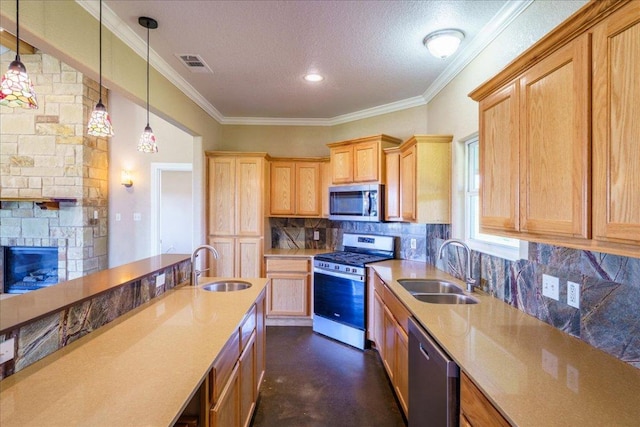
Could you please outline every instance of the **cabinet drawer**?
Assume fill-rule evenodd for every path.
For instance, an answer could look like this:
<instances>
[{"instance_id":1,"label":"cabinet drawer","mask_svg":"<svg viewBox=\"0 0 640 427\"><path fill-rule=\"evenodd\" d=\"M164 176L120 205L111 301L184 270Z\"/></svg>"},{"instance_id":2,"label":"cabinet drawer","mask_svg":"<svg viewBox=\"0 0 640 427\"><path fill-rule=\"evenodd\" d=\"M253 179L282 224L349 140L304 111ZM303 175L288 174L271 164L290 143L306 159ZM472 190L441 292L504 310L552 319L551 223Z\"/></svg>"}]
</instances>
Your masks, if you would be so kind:
<instances>
[{"instance_id":1,"label":"cabinet drawer","mask_svg":"<svg viewBox=\"0 0 640 427\"><path fill-rule=\"evenodd\" d=\"M306 273L310 271L309 268L310 260L306 258L305 259L295 258L297 259L287 258L267 258L266 263L266 270L268 273L275 272L301 272Z\"/></svg>"},{"instance_id":2,"label":"cabinet drawer","mask_svg":"<svg viewBox=\"0 0 640 427\"><path fill-rule=\"evenodd\" d=\"M210 404L214 405L217 401L225 385L230 377L234 367L240 355L240 347L239 343L240 339L240 335L237 331L229 339L215 361L212 369L210 372L210 397L209 395Z\"/></svg>"},{"instance_id":3,"label":"cabinet drawer","mask_svg":"<svg viewBox=\"0 0 640 427\"><path fill-rule=\"evenodd\" d=\"M405 334L408 334L408 320L410 316L409 312L388 287L384 285L384 290L383 299L384 303L388 308L395 318L403 330Z\"/></svg>"},{"instance_id":4,"label":"cabinet drawer","mask_svg":"<svg viewBox=\"0 0 640 427\"><path fill-rule=\"evenodd\" d=\"M251 336L256 327L256 309L255 304L248 313L245 318L240 328L240 352L242 352L249 341Z\"/></svg>"}]
</instances>

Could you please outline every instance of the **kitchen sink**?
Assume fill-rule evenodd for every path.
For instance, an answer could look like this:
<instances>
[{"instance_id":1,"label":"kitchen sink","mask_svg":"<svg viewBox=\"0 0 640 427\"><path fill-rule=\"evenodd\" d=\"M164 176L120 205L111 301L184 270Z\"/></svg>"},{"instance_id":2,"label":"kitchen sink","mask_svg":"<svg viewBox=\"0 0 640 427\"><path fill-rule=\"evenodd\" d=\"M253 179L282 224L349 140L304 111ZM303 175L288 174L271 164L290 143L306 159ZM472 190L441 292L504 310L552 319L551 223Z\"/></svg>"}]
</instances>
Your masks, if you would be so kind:
<instances>
[{"instance_id":1,"label":"kitchen sink","mask_svg":"<svg viewBox=\"0 0 640 427\"><path fill-rule=\"evenodd\" d=\"M425 293L423 294L413 294L413 297L421 301L434 304L476 304L479 302L476 298L466 295L448 293L450 294L429 294Z\"/></svg>"},{"instance_id":2,"label":"kitchen sink","mask_svg":"<svg viewBox=\"0 0 640 427\"><path fill-rule=\"evenodd\" d=\"M200 287L205 291L218 292L228 292L241 290L246 289L253 285L249 282L237 280L229 280L225 281L219 281L206 284Z\"/></svg>"},{"instance_id":3,"label":"kitchen sink","mask_svg":"<svg viewBox=\"0 0 640 427\"><path fill-rule=\"evenodd\" d=\"M461 287L451 282L434 279L399 279L397 282L412 294L463 294L463 291Z\"/></svg>"}]
</instances>

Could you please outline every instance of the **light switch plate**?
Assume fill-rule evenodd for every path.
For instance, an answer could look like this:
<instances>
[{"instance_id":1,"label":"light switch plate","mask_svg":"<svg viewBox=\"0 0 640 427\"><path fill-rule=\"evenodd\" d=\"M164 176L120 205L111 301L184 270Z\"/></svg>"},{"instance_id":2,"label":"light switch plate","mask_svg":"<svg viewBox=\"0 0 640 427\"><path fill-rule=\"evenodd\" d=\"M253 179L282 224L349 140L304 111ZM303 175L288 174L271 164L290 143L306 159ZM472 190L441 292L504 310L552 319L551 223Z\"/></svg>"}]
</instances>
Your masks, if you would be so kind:
<instances>
[{"instance_id":1,"label":"light switch plate","mask_svg":"<svg viewBox=\"0 0 640 427\"><path fill-rule=\"evenodd\" d=\"M313 235L313 240L317 241L318 240L320 239L319 232L318 230L314 230Z\"/></svg>"},{"instance_id":2,"label":"light switch plate","mask_svg":"<svg viewBox=\"0 0 640 427\"><path fill-rule=\"evenodd\" d=\"M159 287L165 284L165 274L163 273L164 274L159 274L156 278L156 287Z\"/></svg>"},{"instance_id":3,"label":"light switch plate","mask_svg":"<svg viewBox=\"0 0 640 427\"><path fill-rule=\"evenodd\" d=\"M543 296L553 299L557 301L559 300L559 279L556 277L544 274L543 273L542 284Z\"/></svg>"},{"instance_id":4,"label":"light switch plate","mask_svg":"<svg viewBox=\"0 0 640 427\"><path fill-rule=\"evenodd\" d=\"M133 220L136 221L141 221L141 213L134 213L133 216Z\"/></svg>"},{"instance_id":5,"label":"light switch plate","mask_svg":"<svg viewBox=\"0 0 640 427\"><path fill-rule=\"evenodd\" d=\"M11 338L0 343L0 365L13 359L15 355L14 352L14 338Z\"/></svg>"},{"instance_id":6,"label":"light switch plate","mask_svg":"<svg viewBox=\"0 0 640 427\"><path fill-rule=\"evenodd\" d=\"M415 238L411 238L410 241L410 248L412 249L416 249L417 247L417 242Z\"/></svg>"}]
</instances>

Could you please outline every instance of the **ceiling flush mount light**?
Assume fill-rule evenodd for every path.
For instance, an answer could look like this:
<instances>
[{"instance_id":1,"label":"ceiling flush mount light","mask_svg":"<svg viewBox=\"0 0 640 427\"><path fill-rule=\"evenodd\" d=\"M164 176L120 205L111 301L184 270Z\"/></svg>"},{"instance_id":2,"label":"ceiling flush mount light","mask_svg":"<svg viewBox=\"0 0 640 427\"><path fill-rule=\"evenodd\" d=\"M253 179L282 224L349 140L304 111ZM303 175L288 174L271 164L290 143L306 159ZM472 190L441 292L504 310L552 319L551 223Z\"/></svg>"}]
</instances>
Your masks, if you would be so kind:
<instances>
[{"instance_id":1,"label":"ceiling flush mount light","mask_svg":"<svg viewBox=\"0 0 640 427\"><path fill-rule=\"evenodd\" d=\"M106 108L102 102L102 20L102 0L100 0L99 27L99 99L90 117L88 125L88 134L93 136L102 137L109 137L114 135L112 125Z\"/></svg>"},{"instance_id":2,"label":"ceiling flush mount light","mask_svg":"<svg viewBox=\"0 0 640 427\"><path fill-rule=\"evenodd\" d=\"M309 73L304 76L304 80L308 82L320 82L324 80L324 78L322 75L315 73Z\"/></svg>"},{"instance_id":3,"label":"ceiling flush mount light","mask_svg":"<svg viewBox=\"0 0 640 427\"><path fill-rule=\"evenodd\" d=\"M38 107L36 96L33 85L26 71L26 68L20 60L19 49L20 40L19 31L19 0L16 0L16 56L14 61L10 63L9 67L0 84L0 105L12 107L19 107L37 109Z\"/></svg>"},{"instance_id":4,"label":"ceiling flush mount light","mask_svg":"<svg viewBox=\"0 0 640 427\"><path fill-rule=\"evenodd\" d=\"M461 42L464 38L464 33L459 30L453 29L447 29L434 32L429 34L424 38L423 43L434 57L443 59L453 54L458 48Z\"/></svg>"},{"instance_id":5,"label":"ceiling flush mount light","mask_svg":"<svg viewBox=\"0 0 640 427\"><path fill-rule=\"evenodd\" d=\"M147 124L140 138L137 148L138 151L149 153L154 153L159 151L156 143L156 139L149 124L149 37L150 29L154 29L158 28L158 22L152 18L146 17L140 17L138 21L141 26L147 28L147 82Z\"/></svg>"}]
</instances>

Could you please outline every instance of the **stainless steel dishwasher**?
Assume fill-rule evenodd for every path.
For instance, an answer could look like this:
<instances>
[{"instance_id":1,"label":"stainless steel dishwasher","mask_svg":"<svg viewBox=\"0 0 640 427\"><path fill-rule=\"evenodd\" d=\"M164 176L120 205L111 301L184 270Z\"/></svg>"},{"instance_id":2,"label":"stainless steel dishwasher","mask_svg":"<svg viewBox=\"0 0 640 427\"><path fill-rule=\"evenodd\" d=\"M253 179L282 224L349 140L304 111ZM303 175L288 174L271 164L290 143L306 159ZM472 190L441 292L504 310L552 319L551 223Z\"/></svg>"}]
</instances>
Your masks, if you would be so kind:
<instances>
[{"instance_id":1,"label":"stainless steel dishwasher","mask_svg":"<svg viewBox=\"0 0 640 427\"><path fill-rule=\"evenodd\" d=\"M450 358L415 320L410 317L409 324L409 408L408 423L410 427L450 427L459 425L459 369L456 363Z\"/></svg>"}]
</instances>

